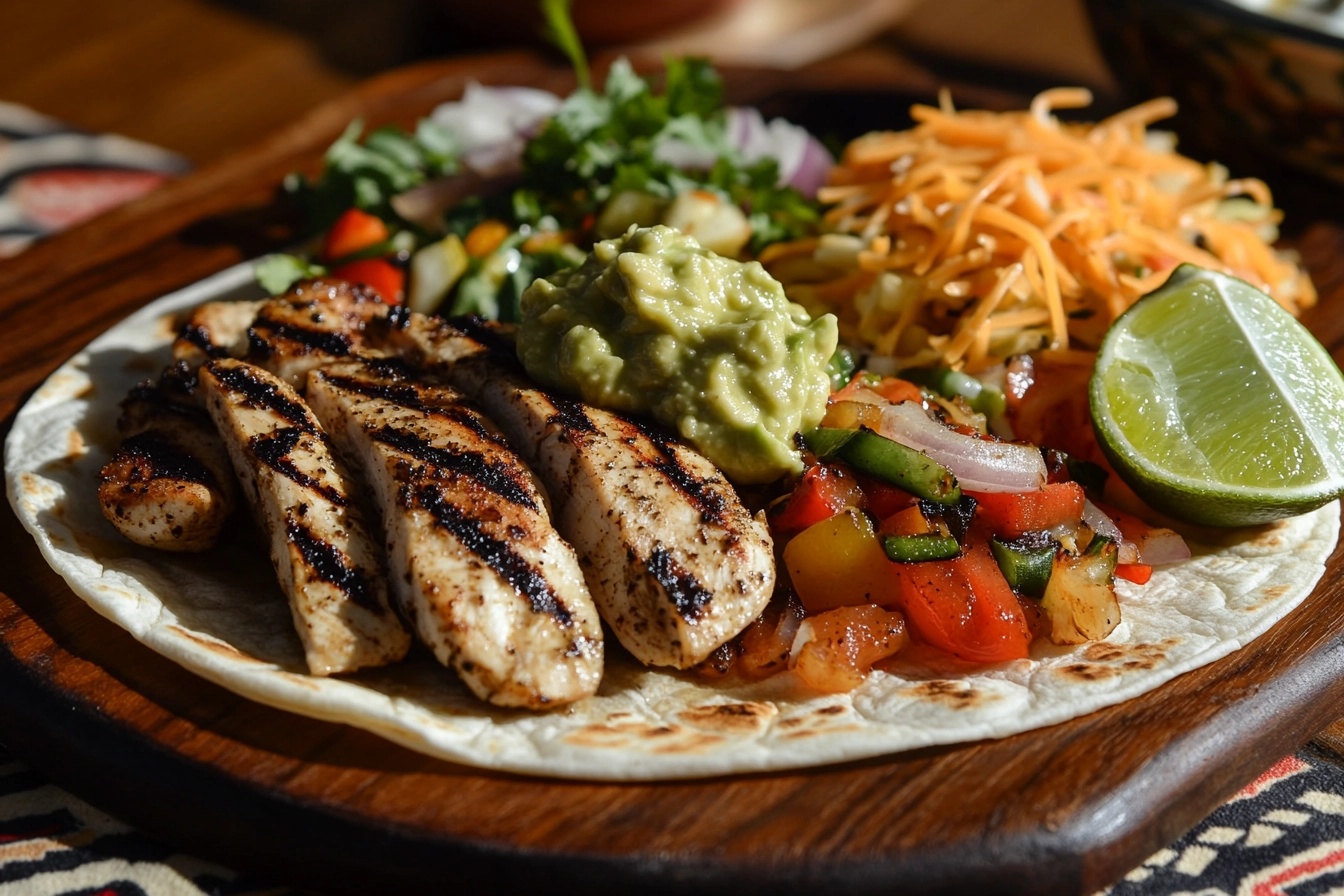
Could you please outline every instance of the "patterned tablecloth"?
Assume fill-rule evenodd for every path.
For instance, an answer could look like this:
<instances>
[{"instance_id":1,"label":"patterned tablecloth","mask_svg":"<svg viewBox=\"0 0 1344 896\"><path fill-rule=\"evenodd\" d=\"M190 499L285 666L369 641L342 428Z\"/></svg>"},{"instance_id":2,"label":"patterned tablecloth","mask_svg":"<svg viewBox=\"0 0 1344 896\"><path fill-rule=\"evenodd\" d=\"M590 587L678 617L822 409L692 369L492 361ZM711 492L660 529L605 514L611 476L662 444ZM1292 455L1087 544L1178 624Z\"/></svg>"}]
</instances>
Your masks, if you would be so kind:
<instances>
[{"instance_id":1,"label":"patterned tablecloth","mask_svg":"<svg viewBox=\"0 0 1344 896\"><path fill-rule=\"evenodd\" d=\"M1282 760L1172 845L1156 853L1105 892L1117 896L1188 894L1192 896L1314 896L1344 893L1344 756L1310 745ZM0 896L263 896L287 896L293 892L181 853L111 817L43 779L0 748ZM182 159L156 148L114 136L81 134L21 107L0 103L0 256L19 251L32 240L78 222L147 191L188 167Z\"/></svg>"}]
</instances>

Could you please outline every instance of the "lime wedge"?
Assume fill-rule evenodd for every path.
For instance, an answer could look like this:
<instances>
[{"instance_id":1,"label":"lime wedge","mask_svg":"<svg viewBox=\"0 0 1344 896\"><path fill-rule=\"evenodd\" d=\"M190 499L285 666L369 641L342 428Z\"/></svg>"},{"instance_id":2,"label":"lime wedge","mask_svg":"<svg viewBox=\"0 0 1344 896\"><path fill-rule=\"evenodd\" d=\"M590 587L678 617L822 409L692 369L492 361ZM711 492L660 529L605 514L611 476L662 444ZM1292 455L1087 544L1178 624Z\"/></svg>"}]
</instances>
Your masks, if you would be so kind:
<instances>
[{"instance_id":1,"label":"lime wedge","mask_svg":"<svg viewBox=\"0 0 1344 896\"><path fill-rule=\"evenodd\" d=\"M1182 264L1163 286L1139 300L1113 324L1102 344L1090 386L1090 407L1097 439L1121 478L1152 506L1177 518L1204 525L1235 526L1258 524L1312 510L1344 494L1344 376L1325 350L1301 324L1269 297L1240 279Z\"/></svg>"}]
</instances>

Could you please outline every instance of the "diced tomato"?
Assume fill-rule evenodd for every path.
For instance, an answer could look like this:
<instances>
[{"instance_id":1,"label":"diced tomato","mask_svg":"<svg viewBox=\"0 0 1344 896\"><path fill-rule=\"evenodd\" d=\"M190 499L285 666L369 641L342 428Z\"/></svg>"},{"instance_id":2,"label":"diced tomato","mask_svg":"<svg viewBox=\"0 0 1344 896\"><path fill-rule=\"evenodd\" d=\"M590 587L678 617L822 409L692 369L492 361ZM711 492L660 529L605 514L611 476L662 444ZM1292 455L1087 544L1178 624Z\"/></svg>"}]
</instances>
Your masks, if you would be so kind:
<instances>
[{"instance_id":1,"label":"diced tomato","mask_svg":"<svg viewBox=\"0 0 1344 896\"><path fill-rule=\"evenodd\" d=\"M760 617L747 626L737 640L739 647L736 667L743 676L752 679L767 677L786 668L794 639L804 615L803 606L796 600L791 598L786 601L772 600Z\"/></svg>"},{"instance_id":2,"label":"diced tomato","mask_svg":"<svg viewBox=\"0 0 1344 896\"><path fill-rule=\"evenodd\" d=\"M891 564L867 516L860 510L850 507L811 526L791 539L784 548L783 559L795 592L810 614L843 606L885 602L892 588L889 568Z\"/></svg>"},{"instance_id":3,"label":"diced tomato","mask_svg":"<svg viewBox=\"0 0 1344 896\"><path fill-rule=\"evenodd\" d=\"M891 564L889 568L897 584L894 606L903 612L914 634L923 640L964 660L979 663L990 663L1028 657L1031 634L1020 604L986 546L977 544L966 548L961 555L950 560Z\"/></svg>"},{"instance_id":4,"label":"diced tomato","mask_svg":"<svg viewBox=\"0 0 1344 896\"><path fill-rule=\"evenodd\" d=\"M1073 364L1036 358L1032 364L1024 364L1009 373L1009 387L1005 393L1007 400L1007 416L1016 438L1041 446L1056 448L1077 459L1097 462L1105 460L1094 438L1090 415L1088 383L1093 368L1089 365Z\"/></svg>"},{"instance_id":5,"label":"diced tomato","mask_svg":"<svg viewBox=\"0 0 1344 896\"><path fill-rule=\"evenodd\" d=\"M325 261L330 262L338 261L384 241L390 237L387 225L378 217L356 208L351 208L340 215L328 231L323 241L322 256Z\"/></svg>"},{"instance_id":6,"label":"diced tomato","mask_svg":"<svg viewBox=\"0 0 1344 896\"><path fill-rule=\"evenodd\" d=\"M810 617L803 624L811 628L811 637L802 646L792 661L795 672L812 689L823 692L836 693L849 691L861 684L876 662L898 653L910 641L902 615L871 605L838 608Z\"/></svg>"},{"instance_id":7,"label":"diced tomato","mask_svg":"<svg viewBox=\"0 0 1344 896\"><path fill-rule=\"evenodd\" d=\"M892 403L907 401L922 402L924 398L921 388L916 384L906 380L889 376L877 378L861 371L847 384L831 396L831 401L845 401L858 398L861 392L871 392Z\"/></svg>"},{"instance_id":8,"label":"diced tomato","mask_svg":"<svg viewBox=\"0 0 1344 896\"><path fill-rule=\"evenodd\" d=\"M373 258L357 260L341 266L331 272L332 277L354 283L361 283L375 290L387 304L400 304L405 284L405 271L385 259Z\"/></svg>"},{"instance_id":9,"label":"diced tomato","mask_svg":"<svg viewBox=\"0 0 1344 896\"><path fill-rule=\"evenodd\" d=\"M976 492L972 493L977 502L977 518L980 524L991 533L1005 538L1016 538L1028 532L1047 530L1066 525L1076 525L1081 521L1085 498L1084 490L1078 483L1070 482L1049 483L1039 491L1000 493Z\"/></svg>"},{"instance_id":10,"label":"diced tomato","mask_svg":"<svg viewBox=\"0 0 1344 896\"><path fill-rule=\"evenodd\" d=\"M896 404L907 401L922 403L924 399L923 392L919 386L907 380L891 377L884 377L879 383L872 387L875 392L892 403Z\"/></svg>"},{"instance_id":11,"label":"diced tomato","mask_svg":"<svg viewBox=\"0 0 1344 896\"><path fill-rule=\"evenodd\" d=\"M1151 565L1136 563L1124 563L1116 565L1115 575L1136 584L1142 585L1147 583L1151 578L1153 570Z\"/></svg>"},{"instance_id":12,"label":"diced tomato","mask_svg":"<svg viewBox=\"0 0 1344 896\"><path fill-rule=\"evenodd\" d=\"M776 530L783 533L798 532L834 515L848 506L862 506L864 495L853 475L841 467L818 463L806 470L786 502L770 512L770 522Z\"/></svg>"},{"instance_id":13,"label":"diced tomato","mask_svg":"<svg viewBox=\"0 0 1344 896\"><path fill-rule=\"evenodd\" d=\"M876 519L883 520L918 503L918 498L901 488L868 477L858 476L865 500L864 506Z\"/></svg>"}]
</instances>

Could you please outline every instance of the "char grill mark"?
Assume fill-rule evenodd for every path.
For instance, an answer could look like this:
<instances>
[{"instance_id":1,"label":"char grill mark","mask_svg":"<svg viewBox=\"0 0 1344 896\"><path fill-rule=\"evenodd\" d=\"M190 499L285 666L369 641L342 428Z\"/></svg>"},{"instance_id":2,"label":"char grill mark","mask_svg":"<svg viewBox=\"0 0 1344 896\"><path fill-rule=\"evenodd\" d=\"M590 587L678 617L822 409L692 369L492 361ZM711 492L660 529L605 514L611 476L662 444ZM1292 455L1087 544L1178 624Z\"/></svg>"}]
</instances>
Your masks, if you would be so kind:
<instances>
[{"instance_id":1,"label":"char grill mark","mask_svg":"<svg viewBox=\"0 0 1344 896\"><path fill-rule=\"evenodd\" d=\"M269 358L276 352L277 343L282 341L295 344L304 352L319 353L335 357L346 357L351 353L353 346L351 334L343 332L330 332L300 327L269 319L262 313L248 330L249 357L258 360Z\"/></svg>"},{"instance_id":2,"label":"char grill mark","mask_svg":"<svg viewBox=\"0 0 1344 896\"><path fill-rule=\"evenodd\" d=\"M257 459L299 486L316 492L336 506L346 506L347 496L334 486L300 470L291 455L305 435L325 441L327 435L314 426L307 410L302 404L282 394L276 384L264 381L248 367L210 363L207 368L224 386L260 407L277 414L292 425L255 435L248 440L248 447Z\"/></svg>"},{"instance_id":3,"label":"char grill mark","mask_svg":"<svg viewBox=\"0 0 1344 896\"><path fill-rule=\"evenodd\" d=\"M217 488L219 484L217 479L199 459L165 437L161 432L150 430L131 436L123 442L120 451L125 457L134 461L135 471L131 480L117 485L124 489L133 489L152 480L172 479ZM108 477L104 476L103 481L112 482Z\"/></svg>"},{"instance_id":4,"label":"char grill mark","mask_svg":"<svg viewBox=\"0 0 1344 896\"><path fill-rule=\"evenodd\" d=\"M98 501L103 514L118 531L134 543L165 550L195 552L213 545L234 507L236 490L227 455L207 414L187 397L175 401L176 390L169 394L170 385L145 382L133 388L122 403L117 426L124 440L98 474Z\"/></svg>"},{"instance_id":5,"label":"char grill mark","mask_svg":"<svg viewBox=\"0 0 1344 896\"><path fill-rule=\"evenodd\" d=\"M454 422L471 430L476 436L499 445L507 445L506 439L483 425L479 416L459 405L448 407L428 404L421 400L419 390L407 382L373 382L355 377L345 376L327 371L322 374L326 380L341 389L370 398L375 398L400 407L420 412ZM391 370L386 376L410 376L410 368L399 360L379 358L363 360L375 371Z\"/></svg>"},{"instance_id":6,"label":"char grill mark","mask_svg":"<svg viewBox=\"0 0 1344 896\"><path fill-rule=\"evenodd\" d=\"M539 509L538 504L517 480L517 471L491 461L479 452L437 447L412 432L391 427L383 427L368 431L371 438L421 462L435 466L450 474L467 478L493 494L515 504L534 511Z\"/></svg>"},{"instance_id":7,"label":"char grill mark","mask_svg":"<svg viewBox=\"0 0 1344 896\"><path fill-rule=\"evenodd\" d=\"M211 334L207 328L198 324L194 325L189 323L183 327L179 334L179 338L200 350L208 358L214 359L227 356L228 352L227 348L212 341Z\"/></svg>"},{"instance_id":8,"label":"char grill mark","mask_svg":"<svg viewBox=\"0 0 1344 896\"><path fill-rule=\"evenodd\" d=\"M522 366L517 357L516 347L502 328L476 315L451 318L449 324L463 335L477 343L481 348L485 349L494 361L506 364L512 369L518 372L522 372Z\"/></svg>"},{"instance_id":9,"label":"char grill mark","mask_svg":"<svg viewBox=\"0 0 1344 896\"><path fill-rule=\"evenodd\" d=\"M286 427L269 434L253 436L248 442L248 448L258 460L299 486L310 490L320 495L335 506L343 507L348 504L348 497L336 487L300 470L291 455L307 431L296 427Z\"/></svg>"},{"instance_id":10,"label":"char grill mark","mask_svg":"<svg viewBox=\"0 0 1344 896\"><path fill-rule=\"evenodd\" d=\"M283 379L296 390L302 390L307 371L360 353L364 348L370 323L385 318L387 308L376 294L344 282L313 280L296 285L289 293L264 302L251 320L243 353L244 357Z\"/></svg>"},{"instance_id":11,"label":"char grill mark","mask_svg":"<svg viewBox=\"0 0 1344 896\"><path fill-rule=\"evenodd\" d=\"M208 366L212 374L231 390L244 396L258 406L280 415L294 427L309 434L318 432L304 406L296 401L282 394L278 386L259 377L252 369L239 365L223 365L211 362Z\"/></svg>"},{"instance_id":12,"label":"char grill mark","mask_svg":"<svg viewBox=\"0 0 1344 896\"><path fill-rule=\"evenodd\" d=\"M320 537L290 513L285 520L285 531L290 543L295 546L305 561L312 569L315 578L333 585L358 605L375 614L380 614L385 611L366 572L353 566L348 556L329 542Z\"/></svg>"},{"instance_id":13,"label":"char grill mark","mask_svg":"<svg viewBox=\"0 0 1344 896\"><path fill-rule=\"evenodd\" d=\"M247 349L247 331L263 301L216 301L206 303L194 309L180 325L172 349L173 361L184 369L178 374L185 380L194 377L200 365L210 360L244 354Z\"/></svg>"},{"instance_id":14,"label":"char grill mark","mask_svg":"<svg viewBox=\"0 0 1344 896\"><path fill-rule=\"evenodd\" d=\"M533 611L554 617L565 627L572 623L571 613L559 599L543 574L525 560L504 541L485 532L479 519L464 515L461 509L445 498L441 489L430 483L408 485L406 491L409 502L426 510L440 526L452 533L463 545L518 591L526 597Z\"/></svg>"},{"instance_id":15,"label":"char grill mark","mask_svg":"<svg viewBox=\"0 0 1344 896\"><path fill-rule=\"evenodd\" d=\"M679 563L673 555L659 544L651 551L646 567L662 586L671 600L678 614L688 621L694 621L704 616L713 598L713 594L701 584L699 580Z\"/></svg>"}]
</instances>

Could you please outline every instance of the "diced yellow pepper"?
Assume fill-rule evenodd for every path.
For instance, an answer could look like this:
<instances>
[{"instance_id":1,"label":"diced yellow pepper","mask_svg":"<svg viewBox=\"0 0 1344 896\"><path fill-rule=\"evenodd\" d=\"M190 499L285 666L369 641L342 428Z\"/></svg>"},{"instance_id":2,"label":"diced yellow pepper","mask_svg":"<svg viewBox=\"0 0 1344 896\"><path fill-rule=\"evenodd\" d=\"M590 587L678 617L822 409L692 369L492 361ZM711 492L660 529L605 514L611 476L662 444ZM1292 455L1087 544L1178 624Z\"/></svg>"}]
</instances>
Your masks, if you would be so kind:
<instances>
[{"instance_id":1,"label":"diced yellow pepper","mask_svg":"<svg viewBox=\"0 0 1344 896\"><path fill-rule=\"evenodd\" d=\"M842 512L809 527L790 540L784 550L784 560L796 593L809 614L838 607L885 602L894 586L891 565L867 516L857 508L847 508Z\"/></svg>"}]
</instances>

